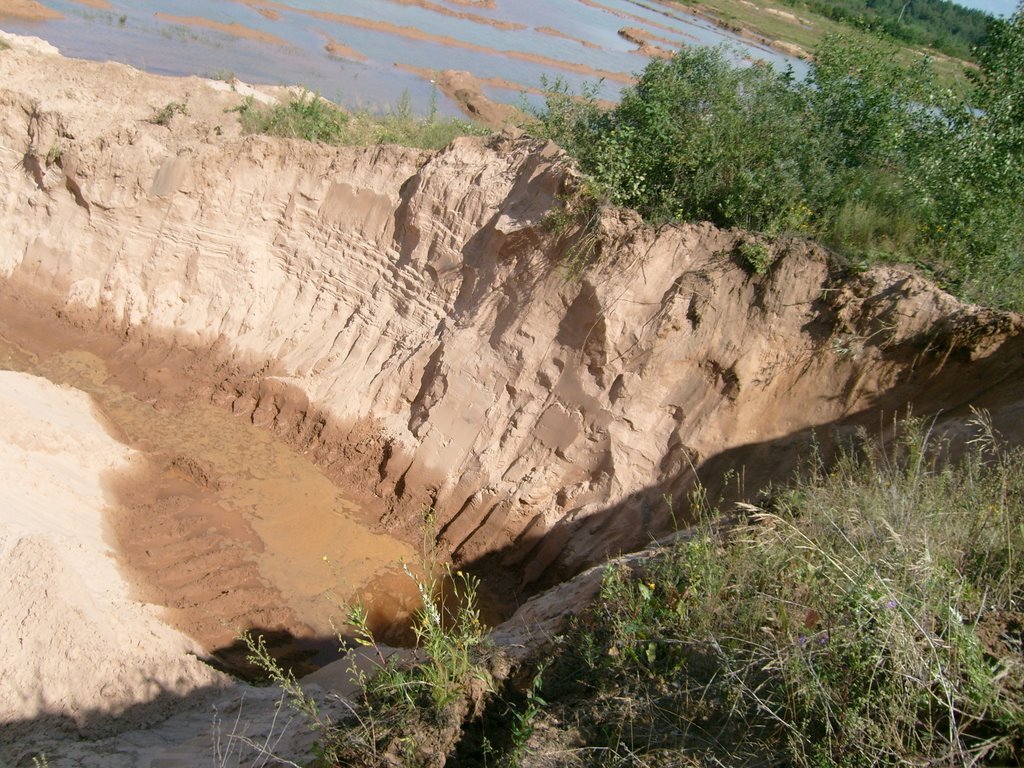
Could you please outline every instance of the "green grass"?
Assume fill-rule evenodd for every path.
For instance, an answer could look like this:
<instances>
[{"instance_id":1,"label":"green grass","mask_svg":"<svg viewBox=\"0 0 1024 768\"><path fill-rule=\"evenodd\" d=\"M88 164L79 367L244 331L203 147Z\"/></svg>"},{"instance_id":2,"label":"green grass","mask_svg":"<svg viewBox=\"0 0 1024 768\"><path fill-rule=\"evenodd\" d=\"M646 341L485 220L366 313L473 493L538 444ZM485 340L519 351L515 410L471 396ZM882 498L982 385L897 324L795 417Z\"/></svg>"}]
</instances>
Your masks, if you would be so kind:
<instances>
[{"instance_id":1,"label":"green grass","mask_svg":"<svg viewBox=\"0 0 1024 768\"><path fill-rule=\"evenodd\" d=\"M575 750L539 765L741 765L860 766L987 763L1014 764L1024 757L1024 662L1020 624L1024 604L1024 453L1000 448L986 427L961 462L942 463L943 446L927 441L921 425L911 423L886 447L868 441L826 473L817 465L790 489L777 491L771 503L730 524L710 513L690 539L659 552L640 569L612 568L606 572L598 602L561 642L555 660L546 659L544 696L548 704L541 722L578 734Z\"/></svg>"},{"instance_id":2,"label":"green grass","mask_svg":"<svg viewBox=\"0 0 1024 768\"><path fill-rule=\"evenodd\" d=\"M381 144L392 144L429 149L441 149L457 136L470 135L487 135L489 130L463 120L439 116L434 109L425 117L413 115L406 98L396 108L379 115L364 111L351 112L341 109L316 94L307 92L275 106L261 105L250 97L237 109L243 129L247 132L302 139L336 145L350 145L365 146Z\"/></svg>"},{"instance_id":3,"label":"green grass","mask_svg":"<svg viewBox=\"0 0 1024 768\"><path fill-rule=\"evenodd\" d=\"M461 737L465 721L479 711L494 688L493 667L501 661L487 640L477 606L477 578L430 561L416 574L405 568L418 589L422 601L413 628L416 638L416 658L398 661L385 655L367 626L367 611L360 605L351 607L346 621L354 636L354 646L368 648L376 666L370 673L352 672L363 693L345 717L334 719L324 713L314 698L307 694L291 672L284 669L273 659L261 637L246 636L250 662L262 668L282 690L294 708L318 736L314 752L317 766L435 766L437 757L452 752Z\"/></svg>"},{"instance_id":4,"label":"green grass","mask_svg":"<svg viewBox=\"0 0 1024 768\"><path fill-rule=\"evenodd\" d=\"M811 53L831 34L862 34L862 28L830 18L805 5L783 2L759 2L754 6L742 0L703 0L698 4L701 14L729 25L742 27L769 39L794 44ZM924 56L931 56L941 85L961 91L967 87L966 62L957 57L942 53L923 46L904 43L898 47L896 56L902 64L908 65ZM779 11L796 16L796 20L766 10Z\"/></svg>"}]
</instances>

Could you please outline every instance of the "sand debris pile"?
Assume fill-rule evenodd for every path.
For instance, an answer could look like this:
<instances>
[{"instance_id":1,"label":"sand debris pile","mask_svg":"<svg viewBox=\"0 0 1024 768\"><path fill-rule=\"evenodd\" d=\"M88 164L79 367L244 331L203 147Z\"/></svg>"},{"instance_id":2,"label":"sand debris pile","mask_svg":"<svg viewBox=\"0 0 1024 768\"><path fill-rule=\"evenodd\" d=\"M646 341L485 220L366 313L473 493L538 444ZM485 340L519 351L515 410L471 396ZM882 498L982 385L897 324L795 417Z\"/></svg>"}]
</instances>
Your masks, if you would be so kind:
<instances>
[{"instance_id":1,"label":"sand debris pile","mask_svg":"<svg viewBox=\"0 0 1024 768\"><path fill-rule=\"evenodd\" d=\"M100 481L105 473L125 470L132 462L132 452L107 435L85 395L24 374L0 371L0 570L4 577L0 582L0 714L5 738L47 735L62 728L94 734L110 729L110 718L123 717L120 727L161 719L168 702L204 688L221 686L225 680L195 657L201 651L189 639L163 625L155 608L134 602L104 537L105 495Z\"/></svg>"}]
</instances>

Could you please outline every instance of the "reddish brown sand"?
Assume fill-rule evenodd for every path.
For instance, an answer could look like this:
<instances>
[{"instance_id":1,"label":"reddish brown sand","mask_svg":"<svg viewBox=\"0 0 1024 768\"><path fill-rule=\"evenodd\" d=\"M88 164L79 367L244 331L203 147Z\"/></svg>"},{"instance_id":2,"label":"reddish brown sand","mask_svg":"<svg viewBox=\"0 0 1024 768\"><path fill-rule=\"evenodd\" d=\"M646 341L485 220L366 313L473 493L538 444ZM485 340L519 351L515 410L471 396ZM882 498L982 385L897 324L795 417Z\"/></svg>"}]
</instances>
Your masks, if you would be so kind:
<instances>
[{"instance_id":1,"label":"reddish brown sand","mask_svg":"<svg viewBox=\"0 0 1024 768\"><path fill-rule=\"evenodd\" d=\"M5 0L0 7L0 17L8 16L31 21L38 21L62 19L63 15L58 12L43 5L35 0Z\"/></svg>"},{"instance_id":2,"label":"reddish brown sand","mask_svg":"<svg viewBox=\"0 0 1024 768\"><path fill-rule=\"evenodd\" d=\"M429 0L389 0L395 3L406 6L416 6L443 15L495 27L503 30L514 31L526 29L526 25L519 23L493 19L473 13L456 11Z\"/></svg>"},{"instance_id":3,"label":"reddish brown sand","mask_svg":"<svg viewBox=\"0 0 1024 768\"><path fill-rule=\"evenodd\" d=\"M325 32L320 33L326 39L325 50L332 56L357 62L363 62L367 60L367 57L351 47L339 42Z\"/></svg>"},{"instance_id":4,"label":"reddish brown sand","mask_svg":"<svg viewBox=\"0 0 1024 768\"><path fill-rule=\"evenodd\" d=\"M238 23L223 23L200 17L191 16L185 17L158 12L153 15L159 20L164 22L208 29L241 38L254 40L265 43L287 46L288 42L277 36L248 27Z\"/></svg>"},{"instance_id":5,"label":"reddish brown sand","mask_svg":"<svg viewBox=\"0 0 1024 768\"><path fill-rule=\"evenodd\" d=\"M290 7L270 0L240 0L248 6L257 10L261 8L299 13L314 18L348 25L354 27L383 32L407 39L436 43L442 45L492 55L503 56L576 73L588 77L603 78L611 81L629 84L634 83L634 78L628 74L594 68L581 64L564 61L541 55L509 50L498 50L448 36L431 34L410 26L404 26L337 13Z\"/></svg>"},{"instance_id":6,"label":"reddish brown sand","mask_svg":"<svg viewBox=\"0 0 1024 768\"><path fill-rule=\"evenodd\" d=\"M535 28L537 32L551 36L572 41L591 49L600 49L600 46L590 41L584 39L571 36L557 29L550 27L544 26Z\"/></svg>"},{"instance_id":7,"label":"reddish brown sand","mask_svg":"<svg viewBox=\"0 0 1024 768\"><path fill-rule=\"evenodd\" d=\"M542 93L539 89L526 87L502 78L480 78L468 72L453 70L437 70L396 63L396 68L413 73L436 84L439 89L456 103L466 116L495 129L500 129L510 124L521 124L527 116L513 106L496 102L488 97L483 91L483 85L494 87L533 93Z\"/></svg>"},{"instance_id":8,"label":"reddish brown sand","mask_svg":"<svg viewBox=\"0 0 1024 768\"><path fill-rule=\"evenodd\" d=\"M108 0L72 0L72 1L85 6L97 9L106 10L111 10L113 7Z\"/></svg>"},{"instance_id":9,"label":"reddish brown sand","mask_svg":"<svg viewBox=\"0 0 1024 768\"><path fill-rule=\"evenodd\" d=\"M631 27L626 27L619 30L618 34L628 41L637 45L633 52L647 57L668 58L672 57L672 51L655 45L651 41L664 42L674 47L677 45L669 40L659 37L639 28Z\"/></svg>"},{"instance_id":10,"label":"reddish brown sand","mask_svg":"<svg viewBox=\"0 0 1024 768\"><path fill-rule=\"evenodd\" d=\"M677 29L670 26L661 24L648 19L607 6L594 0L579 0L577 1L587 6L604 11L620 18L642 23L646 25L660 29L676 35L685 35L689 37L694 37L685 33Z\"/></svg>"}]
</instances>

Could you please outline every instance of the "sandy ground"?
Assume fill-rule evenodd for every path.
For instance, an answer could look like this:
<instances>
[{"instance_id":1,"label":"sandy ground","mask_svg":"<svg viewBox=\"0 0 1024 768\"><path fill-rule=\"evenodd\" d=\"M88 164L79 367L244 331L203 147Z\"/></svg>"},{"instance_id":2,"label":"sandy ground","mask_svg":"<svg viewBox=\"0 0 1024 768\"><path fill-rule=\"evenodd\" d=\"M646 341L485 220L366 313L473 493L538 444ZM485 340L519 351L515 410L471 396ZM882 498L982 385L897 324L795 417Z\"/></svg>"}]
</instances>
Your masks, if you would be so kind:
<instances>
[{"instance_id":1,"label":"sandy ground","mask_svg":"<svg viewBox=\"0 0 1024 768\"><path fill-rule=\"evenodd\" d=\"M0 17L9 16L34 21L53 20L63 18L62 14L43 5L35 0L5 0L0 7Z\"/></svg>"},{"instance_id":2,"label":"sandy ground","mask_svg":"<svg viewBox=\"0 0 1024 768\"><path fill-rule=\"evenodd\" d=\"M133 600L104 536L106 497L101 478L137 463L141 458L107 434L85 393L52 384L43 378L0 370L0 573L0 722L6 723L0 742L63 730L103 730L102 721L113 716L123 716L121 726L158 717L167 701L224 684L226 679L196 658L196 644L160 621L156 609Z\"/></svg>"}]
</instances>

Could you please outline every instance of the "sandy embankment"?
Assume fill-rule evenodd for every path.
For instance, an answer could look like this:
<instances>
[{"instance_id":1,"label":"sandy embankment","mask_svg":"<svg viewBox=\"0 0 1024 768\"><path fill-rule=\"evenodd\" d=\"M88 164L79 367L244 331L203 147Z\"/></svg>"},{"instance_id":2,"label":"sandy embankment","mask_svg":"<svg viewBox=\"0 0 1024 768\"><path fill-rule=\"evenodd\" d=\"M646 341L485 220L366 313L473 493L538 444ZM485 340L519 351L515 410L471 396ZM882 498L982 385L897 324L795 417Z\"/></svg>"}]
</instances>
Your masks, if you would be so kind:
<instances>
[{"instance_id":1,"label":"sandy embankment","mask_svg":"<svg viewBox=\"0 0 1024 768\"><path fill-rule=\"evenodd\" d=\"M180 698L227 681L196 657L197 645L159 620L155 608L134 601L104 536L106 499L101 477L140 463L140 456L108 435L84 393L26 374L0 370L0 573L0 723L5 723L0 743L12 738L24 741L68 727L103 732L107 717L122 716L119 727L157 717Z\"/></svg>"}]
</instances>

